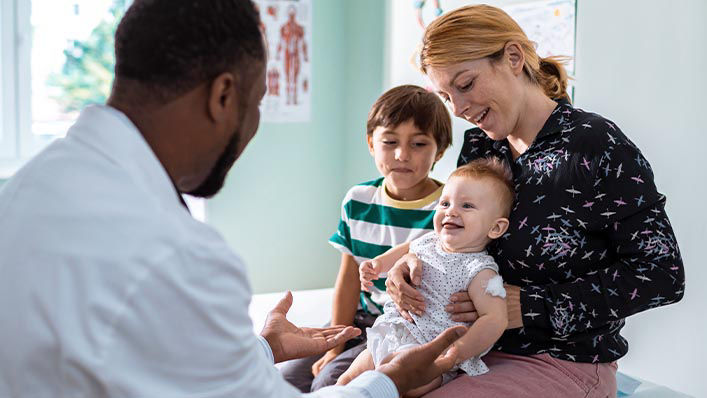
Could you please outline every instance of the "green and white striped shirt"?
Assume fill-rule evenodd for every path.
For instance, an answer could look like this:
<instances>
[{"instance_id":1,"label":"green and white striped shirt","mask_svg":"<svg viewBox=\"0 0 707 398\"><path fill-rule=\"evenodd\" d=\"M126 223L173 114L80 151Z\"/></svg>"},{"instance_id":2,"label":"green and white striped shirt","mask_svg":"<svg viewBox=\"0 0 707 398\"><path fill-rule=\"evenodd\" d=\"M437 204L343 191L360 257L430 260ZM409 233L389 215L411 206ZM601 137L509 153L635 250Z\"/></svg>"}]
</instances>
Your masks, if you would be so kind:
<instances>
[{"instance_id":1,"label":"green and white striped shirt","mask_svg":"<svg viewBox=\"0 0 707 398\"><path fill-rule=\"evenodd\" d=\"M436 181L440 188L424 198L412 201L399 201L390 197L385 188L384 177L353 186L347 193L342 203L341 217L337 231L328 241L340 251L353 256L357 264L381 254L393 247L419 237L432 230L434 210L441 195L443 183ZM385 303L390 299L385 292L385 273L379 279L375 281L370 293L362 292L360 304L363 309L372 314L380 314Z\"/></svg>"}]
</instances>

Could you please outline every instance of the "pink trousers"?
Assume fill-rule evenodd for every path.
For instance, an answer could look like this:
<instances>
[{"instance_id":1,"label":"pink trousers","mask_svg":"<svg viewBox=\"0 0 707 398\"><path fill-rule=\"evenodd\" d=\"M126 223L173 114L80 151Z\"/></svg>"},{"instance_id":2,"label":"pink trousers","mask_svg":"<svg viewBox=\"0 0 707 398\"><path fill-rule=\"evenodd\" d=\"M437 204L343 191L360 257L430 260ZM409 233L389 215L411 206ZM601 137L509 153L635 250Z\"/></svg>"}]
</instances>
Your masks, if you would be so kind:
<instances>
[{"instance_id":1,"label":"pink trousers","mask_svg":"<svg viewBox=\"0 0 707 398\"><path fill-rule=\"evenodd\" d=\"M573 362L556 359L547 354L527 356L514 355L496 351L491 351L482 358L491 371L481 376L461 376L426 395L425 398L477 398L481 397L558 398L597 398L616 397L617 392L616 377L617 364L613 363L595 364Z\"/></svg>"}]
</instances>

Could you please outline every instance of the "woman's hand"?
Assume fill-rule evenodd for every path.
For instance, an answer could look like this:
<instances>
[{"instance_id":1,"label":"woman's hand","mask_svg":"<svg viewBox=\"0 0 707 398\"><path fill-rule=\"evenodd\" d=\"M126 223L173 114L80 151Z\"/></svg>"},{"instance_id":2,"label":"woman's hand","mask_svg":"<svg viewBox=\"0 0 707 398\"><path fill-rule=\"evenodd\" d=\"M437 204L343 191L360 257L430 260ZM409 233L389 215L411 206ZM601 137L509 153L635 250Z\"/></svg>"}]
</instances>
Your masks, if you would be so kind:
<instances>
[{"instance_id":1,"label":"woman's hand","mask_svg":"<svg viewBox=\"0 0 707 398\"><path fill-rule=\"evenodd\" d=\"M506 292L506 301L508 313L508 324L507 329L522 328L523 324L520 300L520 287L514 285L504 284Z\"/></svg>"},{"instance_id":2,"label":"woman's hand","mask_svg":"<svg viewBox=\"0 0 707 398\"><path fill-rule=\"evenodd\" d=\"M413 253L407 253L399 259L388 273L386 283L386 288L387 292L391 297L401 315L409 321L414 322L409 313L411 311L418 315L422 315L425 308L424 298L410 283L418 287L421 282L422 270L422 263Z\"/></svg>"},{"instance_id":3,"label":"woman's hand","mask_svg":"<svg viewBox=\"0 0 707 398\"><path fill-rule=\"evenodd\" d=\"M453 294L450 298L450 303L444 308L451 315L450 318L454 321L459 322L472 323L478 319L478 314L470 297L467 291L461 291Z\"/></svg>"},{"instance_id":4,"label":"woman's hand","mask_svg":"<svg viewBox=\"0 0 707 398\"><path fill-rule=\"evenodd\" d=\"M343 350L343 346L339 346L332 349L328 351L318 360L313 364L311 369L312 373L315 377L320 373L324 366L325 366L338 356Z\"/></svg>"},{"instance_id":5,"label":"woman's hand","mask_svg":"<svg viewBox=\"0 0 707 398\"><path fill-rule=\"evenodd\" d=\"M445 306L445 310L451 314L451 320L459 322L473 322L478 319L478 315L471 299L466 291L455 293L450 297L451 304ZM523 326L520 302L520 287L514 285L504 284L506 292L506 303L508 314L508 324L507 329L519 328Z\"/></svg>"}]
</instances>

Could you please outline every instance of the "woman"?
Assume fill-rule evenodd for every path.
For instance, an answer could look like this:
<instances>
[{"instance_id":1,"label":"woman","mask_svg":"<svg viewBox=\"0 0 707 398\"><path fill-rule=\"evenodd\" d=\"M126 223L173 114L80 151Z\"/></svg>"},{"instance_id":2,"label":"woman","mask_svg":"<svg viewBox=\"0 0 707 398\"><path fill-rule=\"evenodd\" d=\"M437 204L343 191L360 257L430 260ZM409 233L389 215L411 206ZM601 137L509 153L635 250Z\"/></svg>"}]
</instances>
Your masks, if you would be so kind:
<instances>
[{"instance_id":1,"label":"woman","mask_svg":"<svg viewBox=\"0 0 707 398\"><path fill-rule=\"evenodd\" d=\"M516 22L500 9L484 5L459 8L433 21L424 32L419 64L441 97L450 103L455 115L478 126L466 132L458 162L459 166L481 156L496 156L510 163L514 176L516 199L507 234L489 247L499 266L506 283L509 327L490 353L484 359L491 371L481 377L460 377L427 396L436 397L502 396L525 397L603 397L616 395L616 361L628 352L628 342L619 334L626 317L638 312L679 301L683 297L684 271L677 243L664 209L665 197L655 189L652 170L638 148L609 119L574 108L569 102L566 71L556 58L539 58L533 46ZM388 275L387 289L401 311L424 311L424 304L408 280L416 281L422 267L415 257L407 254ZM466 293L454 294L449 310L454 320L473 321L476 315Z\"/></svg>"}]
</instances>

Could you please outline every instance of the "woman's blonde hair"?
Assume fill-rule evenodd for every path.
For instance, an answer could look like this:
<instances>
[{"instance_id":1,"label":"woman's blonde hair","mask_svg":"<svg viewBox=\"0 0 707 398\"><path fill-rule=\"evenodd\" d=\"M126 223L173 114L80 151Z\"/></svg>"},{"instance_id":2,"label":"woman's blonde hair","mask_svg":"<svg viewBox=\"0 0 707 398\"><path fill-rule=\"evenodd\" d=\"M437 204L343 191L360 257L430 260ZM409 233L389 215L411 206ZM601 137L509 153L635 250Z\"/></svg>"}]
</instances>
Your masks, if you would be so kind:
<instances>
[{"instance_id":1,"label":"woman's blonde hair","mask_svg":"<svg viewBox=\"0 0 707 398\"><path fill-rule=\"evenodd\" d=\"M518 24L506 13L501 9L486 5L472 5L459 8L441 16L428 25L424 33L420 53L420 69L426 74L429 67L445 67L459 63L488 57L493 61L500 59L504 54L506 44L511 41L518 42L525 56L524 72L531 82L540 85L547 96L553 99L570 99L567 93L568 77L563 64L569 57L557 56L542 58L537 55L534 42L530 41Z\"/></svg>"}]
</instances>

